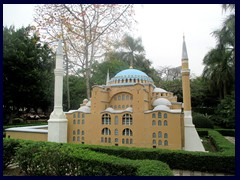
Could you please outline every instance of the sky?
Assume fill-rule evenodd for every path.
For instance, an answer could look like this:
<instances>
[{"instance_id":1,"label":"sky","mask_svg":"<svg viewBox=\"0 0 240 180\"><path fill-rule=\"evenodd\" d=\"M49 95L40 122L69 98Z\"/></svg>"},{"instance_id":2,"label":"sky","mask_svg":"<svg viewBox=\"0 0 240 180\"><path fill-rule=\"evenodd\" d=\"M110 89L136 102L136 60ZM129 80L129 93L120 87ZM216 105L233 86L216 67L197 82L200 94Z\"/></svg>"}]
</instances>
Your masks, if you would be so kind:
<instances>
[{"instance_id":1,"label":"sky","mask_svg":"<svg viewBox=\"0 0 240 180\"><path fill-rule=\"evenodd\" d=\"M183 35L184 33L189 61L189 66L192 76L200 76L204 67L202 60L209 50L215 47L216 43L215 38L210 34L215 30L220 28L223 21L226 16L223 12L220 4L175 4L139 4L135 6L136 19L138 23L135 29L131 34L134 38L141 37L142 39L142 43L145 49L146 57L151 61L154 68L165 67L174 67L181 66L181 60ZM3 26L8 26L13 25L17 28L28 25L33 23L34 4L3 4Z\"/></svg>"}]
</instances>

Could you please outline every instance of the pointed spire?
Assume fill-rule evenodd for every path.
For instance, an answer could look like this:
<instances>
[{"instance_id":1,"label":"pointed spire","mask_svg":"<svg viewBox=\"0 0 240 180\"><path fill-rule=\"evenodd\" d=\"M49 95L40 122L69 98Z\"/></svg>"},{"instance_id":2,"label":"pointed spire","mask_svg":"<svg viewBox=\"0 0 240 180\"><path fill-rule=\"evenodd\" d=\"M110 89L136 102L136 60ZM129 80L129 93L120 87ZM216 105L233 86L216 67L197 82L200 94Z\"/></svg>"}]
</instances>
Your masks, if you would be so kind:
<instances>
[{"instance_id":1,"label":"pointed spire","mask_svg":"<svg viewBox=\"0 0 240 180\"><path fill-rule=\"evenodd\" d=\"M59 38L58 46L56 52L57 55L62 55L63 53L62 42Z\"/></svg>"},{"instance_id":2,"label":"pointed spire","mask_svg":"<svg viewBox=\"0 0 240 180\"><path fill-rule=\"evenodd\" d=\"M107 74L106 85L110 84L109 83L109 68Z\"/></svg>"},{"instance_id":3,"label":"pointed spire","mask_svg":"<svg viewBox=\"0 0 240 180\"><path fill-rule=\"evenodd\" d=\"M185 42L185 37L183 33L183 39L182 52L182 60L188 60L188 56Z\"/></svg>"}]
</instances>

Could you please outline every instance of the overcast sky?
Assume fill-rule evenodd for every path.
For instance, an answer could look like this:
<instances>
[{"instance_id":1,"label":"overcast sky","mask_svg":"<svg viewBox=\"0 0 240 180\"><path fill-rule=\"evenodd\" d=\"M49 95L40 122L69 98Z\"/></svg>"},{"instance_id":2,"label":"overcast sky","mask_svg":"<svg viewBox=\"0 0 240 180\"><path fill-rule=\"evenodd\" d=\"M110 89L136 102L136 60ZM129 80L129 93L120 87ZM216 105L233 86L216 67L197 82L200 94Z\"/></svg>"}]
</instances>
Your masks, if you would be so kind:
<instances>
[{"instance_id":1,"label":"overcast sky","mask_svg":"<svg viewBox=\"0 0 240 180\"><path fill-rule=\"evenodd\" d=\"M183 33L185 34L185 38L189 60L189 65L192 74L201 75L203 68L202 62L203 58L210 49L215 47L216 42L214 38L211 34L211 32L219 28L227 14L222 12L221 5L217 4L196 5L180 4L175 5L171 4L145 4L143 5L136 5L136 18L138 22L137 30L130 34L136 38L141 36L146 53L146 57L153 62L153 66L157 68L161 66L167 66L176 67L181 65L181 60ZM17 28L28 25L33 23L34 5L28 4L3 4L3 26L9 26L13 24Z\"/></svg>"}]
</instances>

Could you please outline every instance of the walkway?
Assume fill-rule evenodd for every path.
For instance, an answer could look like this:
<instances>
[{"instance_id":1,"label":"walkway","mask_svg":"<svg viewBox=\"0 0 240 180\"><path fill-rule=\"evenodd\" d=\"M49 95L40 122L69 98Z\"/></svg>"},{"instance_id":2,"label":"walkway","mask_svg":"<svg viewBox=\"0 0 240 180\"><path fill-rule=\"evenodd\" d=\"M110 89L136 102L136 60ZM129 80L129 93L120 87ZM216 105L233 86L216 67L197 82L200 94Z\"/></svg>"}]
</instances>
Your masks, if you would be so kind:
<instances>
[{"instance_id":1,"label":"walkway","mask_svg":"<svg viewBox=\"0 0 240 180\"><path fill-rule=\"evenodd\" d=\"M175 169L173 170L174 176L234 176L234 174L217 173L202 172L198 171L193 171L179 170Z\"/></svg>"}]
</instances>

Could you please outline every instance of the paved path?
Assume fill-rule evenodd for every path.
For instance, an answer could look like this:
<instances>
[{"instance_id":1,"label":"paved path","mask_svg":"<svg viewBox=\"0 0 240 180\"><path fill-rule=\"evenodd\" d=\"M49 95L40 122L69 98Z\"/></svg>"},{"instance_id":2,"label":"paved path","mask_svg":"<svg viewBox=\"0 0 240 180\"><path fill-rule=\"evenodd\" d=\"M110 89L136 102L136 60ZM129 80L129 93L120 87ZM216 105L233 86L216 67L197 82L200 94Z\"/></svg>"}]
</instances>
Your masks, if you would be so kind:
<instances>
[{"instance_id":1,"label":"paved path","mask_svg":"<svg viewBox=\"0 0 240 180\"><path fill-rule=\"evenodd\" d=\"M191 171L181 170L175 169L173 170L174 176L234 176L234 174L230 174L218 173L211 173L205 172L195 171Z\"/></svg>"},{"instance_id":2,"label":"paved path","mask_svg":"<svg viewBox=\"0 0 240 180\"><path fill-rule=\"evenodd\" d=\"M235 137L225 136L224 135L225 138L234 144L235 144Z\"/></svg>"}]
</instances>

